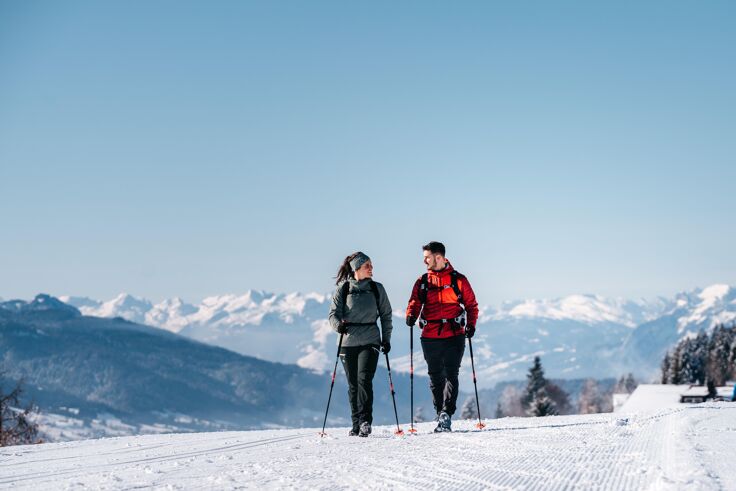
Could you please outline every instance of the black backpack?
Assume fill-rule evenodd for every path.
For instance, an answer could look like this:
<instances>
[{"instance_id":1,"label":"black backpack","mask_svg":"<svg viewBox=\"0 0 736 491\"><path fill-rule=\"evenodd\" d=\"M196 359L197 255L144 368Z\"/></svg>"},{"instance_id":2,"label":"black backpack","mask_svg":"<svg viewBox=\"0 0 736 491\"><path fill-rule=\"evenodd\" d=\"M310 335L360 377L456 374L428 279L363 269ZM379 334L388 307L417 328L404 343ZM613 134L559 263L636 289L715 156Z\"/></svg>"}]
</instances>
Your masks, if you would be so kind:
<instances>
[{"instance_id":1,"label":"black backpack","mask_svg":"<svg viewBox=\"0 0 736 491\"><path fill-rule=\"evenodd\" d=\"M430 288L439 290L447 288L449 286L439 287L430 286L428 280L428 273L424 273L421 278L419 293L419 298L422 306L426 303L428 292ZM458 299L459 303L463 304L461 291L458 284L458 279L465 280L465 276L454 270L450 273L451 279L451 284L450 286L454 291Z\"/></svg>"},{"instance_id":2,"label":"black backpack","mask_svg":"<svg viewBox=\"0 0 736 491\"><path fill-rule=\"evenodd\" d=\"M463 307L463 313L458 317L451 319L441 319L441 323L438 329L438 334L442 332L443 325L450 321L453 332L459 327L465 327L465 313L464 304L462 298L462 293L459 287L458 282L459 279L465 280L465 276L454 270L450 273L451 279L451 285L441 287L429 286L428 273L422 275L418 294L422 307L422 311L425 304L426 304L428 292L431 289L442 290L446 288L452 288L457 296L458 301ZM422 322L426 325L427 321L422 321L420 313L420 327L422 327ZM452 321L456 322L453 325Z\"/></svg>"}]
</instances>

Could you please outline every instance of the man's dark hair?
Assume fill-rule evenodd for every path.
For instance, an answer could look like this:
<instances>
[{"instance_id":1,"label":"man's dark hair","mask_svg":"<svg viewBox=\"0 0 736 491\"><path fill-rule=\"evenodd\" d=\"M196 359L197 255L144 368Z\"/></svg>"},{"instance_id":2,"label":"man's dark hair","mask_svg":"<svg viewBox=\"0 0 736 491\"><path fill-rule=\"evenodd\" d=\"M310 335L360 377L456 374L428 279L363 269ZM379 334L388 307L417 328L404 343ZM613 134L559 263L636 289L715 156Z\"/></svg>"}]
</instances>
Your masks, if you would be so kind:
<instances>
[{"instance_id":1,"label":"man's dark hair","mask_svg":"<svg viewBox=\"0 0 736 491\"><path fill-rule=\"evenodd\" d=\"M432 241L422 247L423 251L428 251L434 254L441 254L444 258L446 249L445 247L441 242Z\"/></svg>"}]
</instances>

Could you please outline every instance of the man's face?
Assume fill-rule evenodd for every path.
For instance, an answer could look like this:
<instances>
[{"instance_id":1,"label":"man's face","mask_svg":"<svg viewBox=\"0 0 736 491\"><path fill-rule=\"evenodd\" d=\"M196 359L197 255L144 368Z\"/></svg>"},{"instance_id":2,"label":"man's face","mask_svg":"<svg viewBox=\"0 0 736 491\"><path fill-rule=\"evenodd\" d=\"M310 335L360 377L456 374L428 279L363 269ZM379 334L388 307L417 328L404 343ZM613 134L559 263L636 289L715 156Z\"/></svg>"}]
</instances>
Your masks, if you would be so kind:
<instances>
[{"instance_id":1,"label":"man's face","mask_svg":"<svg viewBox=\"0 0 736 491\"><path fill-rule=\"evenodd\" d=\"M434 270L438 269L439 263L442 257L441 254L433 253L430 251L423 251L424 258L424 262L428 270Z\"/></svg>"}]
</instances>

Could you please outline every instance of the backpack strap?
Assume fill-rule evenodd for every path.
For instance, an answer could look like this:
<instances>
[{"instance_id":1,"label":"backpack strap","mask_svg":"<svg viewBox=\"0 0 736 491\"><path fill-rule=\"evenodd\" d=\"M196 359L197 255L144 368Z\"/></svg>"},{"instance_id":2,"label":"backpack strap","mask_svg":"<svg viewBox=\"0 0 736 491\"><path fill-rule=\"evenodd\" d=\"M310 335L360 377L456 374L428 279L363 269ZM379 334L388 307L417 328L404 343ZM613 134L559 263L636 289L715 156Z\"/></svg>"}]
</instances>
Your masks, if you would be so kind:
<instances>
[{"instance_id":1,"label":"backpack strap","mask_svg":"<svg viewBox=\"0 0 736 491\"><path fill-rule=\"evenodd\" d=\"M380 295L378 287L376 283L372 280L371 279L369 285L373 293L375 298L377 311L380 317Z\"/></svg>"},{"instance_id":2,"label":"backpack strap","mask_svg":"<svg viewBox=\"0 0 736 491\"><path fill-rule=\"evenodd\" d=\"M451 285L457 297L459 303L463 304L462 297L462 293L460 287L459 289L458 280L460 279L464 280L465 276L456 271L454 269L451 273Z\"/></svg>"},{"instance_id":3,"label":"backpack strap","mask_svg":"<svg viewBox=\"0 0 736 491\"><path fill-rule=\"evenodd\" d=\"M428 273L424 273L421 278L421 280L418 294L422 307L426 303L427 299L428 292L429 286L428 277Z\"/></svg>"},{"instance_id":4,"label":"backpack strap","mask_svg":"<svg viewBox=\"0 0 736 491\"><path fill-rule=\"evenodd\" d=\"M341 294L343 302L342 308L343 310L343 320L345 317L345 312L347 308L347 296L349 293L350 284L349 286L349 280L346 280L343 284L341 288Z\"/></svg>"}]
</instances>

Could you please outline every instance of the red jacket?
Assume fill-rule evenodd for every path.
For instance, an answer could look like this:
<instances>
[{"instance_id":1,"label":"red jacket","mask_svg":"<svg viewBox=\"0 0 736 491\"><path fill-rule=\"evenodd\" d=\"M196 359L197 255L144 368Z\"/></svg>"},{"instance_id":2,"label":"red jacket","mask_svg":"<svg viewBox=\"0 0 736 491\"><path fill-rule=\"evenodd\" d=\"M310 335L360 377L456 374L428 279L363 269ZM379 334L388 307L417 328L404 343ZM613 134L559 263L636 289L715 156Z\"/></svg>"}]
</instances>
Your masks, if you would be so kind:
<instances>
[{"instance_id":1,"label":"red jacket","mask_svg":"<svg viewBox=\"0 0 736 491\"><path fill-rule=\"evenodd\" d=\"M457 335L464 335L464 330L459 328L453 329L450 324L442 324L435 321L457 317L462 313L463 309L454 290L450 287L452 283L451 274L453 267L448 261L447 267L439 271L428 271L428 280L429 288L422 316L429 323L423 328L421 338L448 338ZM460 276L457 280L458 285L467 314L467 324L475 326L478 318L478 305L475 295L469 282L464 276ZM407 317L418 318L422 307L419 293L422 279L421 277L415 282L407 308Z\"/></svg>"}]
</instances>

